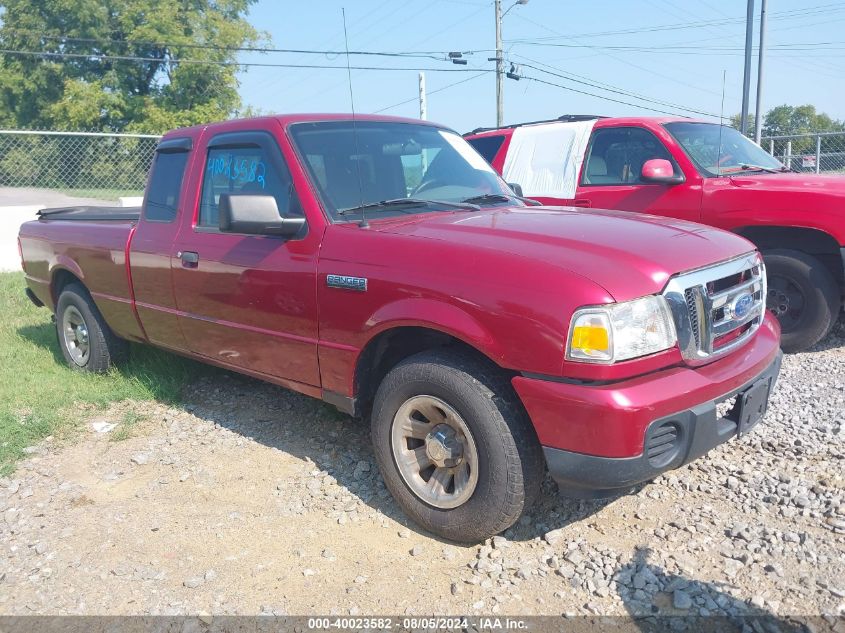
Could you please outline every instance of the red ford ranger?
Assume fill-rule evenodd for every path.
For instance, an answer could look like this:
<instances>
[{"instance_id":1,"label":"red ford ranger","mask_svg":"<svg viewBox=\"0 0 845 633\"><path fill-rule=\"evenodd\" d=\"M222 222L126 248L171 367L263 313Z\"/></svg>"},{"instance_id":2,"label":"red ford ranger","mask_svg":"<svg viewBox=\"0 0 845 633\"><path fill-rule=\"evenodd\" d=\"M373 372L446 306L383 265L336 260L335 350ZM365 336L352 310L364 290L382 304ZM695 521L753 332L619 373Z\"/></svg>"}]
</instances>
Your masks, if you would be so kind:
<instances>
[{"instance_id":1,"label":"red ford ranger","mask_svg":"<svg viewBox=\"0 0 845 633\"><path fill-rule=\"evenodd\" d=\"M597 496L625 490L690 461L750 429L762 418L780 367L779 327L764 307L766 268L752 244L737 235L692 223L607 211L536 207L516 197L494 170L455 132L430 123L383 117L292 115L229 122L172 131L159 143L141 210L82 208L48 210L21 228L20 243L29 299L54 311L59 345L70 366L99 372L126 358L130 342L147 343L321 398L354 416L370 417L374 450L384 481L403 509L425 529L455 541L474 542L510 527L537 495L546 467L568 494Z\"/></svg>"},{"instance_id":2,"label":"red ford ranger","mask_svg":"<svg viewBox=\"0 0 845 633\"><path fill-rule=\"evenodd\" d=\"M741 234L755 244L764 256L768 272L767 304L781 322L783 350L791 352L807 349L827 335L839 316L845 284L845 177L794 173L733 128L676 118L607 118L591 116L566 116L554 121L544 121L498 129L476 130L465 137L513 185L519 185L525 196L550 204L632 211L699 222Z\"/></svg>"}]
</instances>

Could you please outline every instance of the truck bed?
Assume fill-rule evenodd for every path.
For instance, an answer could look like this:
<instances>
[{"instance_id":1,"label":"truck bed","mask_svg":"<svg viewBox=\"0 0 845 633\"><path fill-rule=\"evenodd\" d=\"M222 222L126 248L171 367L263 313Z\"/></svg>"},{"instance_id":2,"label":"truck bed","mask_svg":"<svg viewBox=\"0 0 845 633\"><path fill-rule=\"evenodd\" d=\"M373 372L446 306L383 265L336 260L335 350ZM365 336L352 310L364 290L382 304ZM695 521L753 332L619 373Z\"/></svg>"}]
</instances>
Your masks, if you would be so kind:
<instances>
[{"instance_id":1,"label":"truck bed","mask_svg":"<svg viewBox=\"0 0 845 633\"><path fill-rule=\"evenodd\" d=\"M83 283L106 320L118 334L126 338L139 338L140 334L134 312L128 270L128 242L140 215L140 208L78 206L43 210L39 212L38 219L22 224L19 236L24 263L27 285L38 300L53 310L56 288L77 278Z\"/></svg>"}]
</instances>

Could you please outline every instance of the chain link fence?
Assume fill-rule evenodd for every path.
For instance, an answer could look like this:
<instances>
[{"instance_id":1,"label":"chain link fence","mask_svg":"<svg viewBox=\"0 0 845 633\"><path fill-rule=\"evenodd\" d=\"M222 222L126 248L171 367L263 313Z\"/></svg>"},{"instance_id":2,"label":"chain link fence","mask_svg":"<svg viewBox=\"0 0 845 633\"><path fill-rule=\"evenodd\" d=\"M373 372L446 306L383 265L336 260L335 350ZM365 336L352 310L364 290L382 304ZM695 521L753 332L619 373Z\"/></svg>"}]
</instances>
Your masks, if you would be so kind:
<instances>
[{"instance_id":1,"label":"chain link fence","mask_svg":"<svg viewBox=\"0 0 845 633\"><path fill-rule=\"evenodd\" d=\"M113 199L121 195L140 195L145 185L147 173L160 136L154 135L11 130L0 130L0 187L49 189L87 197L99 197ZM845 173L845 132L827 132L785 136L762 137L761 146L794 171L813 173Z\"/></svg>"},{"instance_id":2,"label":"chain link fence","mask_svg":"<svg viewBox=\"0 0 845 633\"><path fill-rule=\"evenodd\" d=\"M147 173L160 136L150 135L38 131L0 130L0 187L49 189L87 197L114 199L122 195L140 195L145 185Z\"/></svg>"},{"instance_id":3,"label":"chain link fence","mask_svg":"<svg viewBox=\"0 0 845 633\"><path fill-rule=\"evenodd\" d=\"M813 173L845 173L845 132L826 132L795 135L765 137L761 138L761 146L786 166L794 171Z\"/></svg>"}]
</instances>

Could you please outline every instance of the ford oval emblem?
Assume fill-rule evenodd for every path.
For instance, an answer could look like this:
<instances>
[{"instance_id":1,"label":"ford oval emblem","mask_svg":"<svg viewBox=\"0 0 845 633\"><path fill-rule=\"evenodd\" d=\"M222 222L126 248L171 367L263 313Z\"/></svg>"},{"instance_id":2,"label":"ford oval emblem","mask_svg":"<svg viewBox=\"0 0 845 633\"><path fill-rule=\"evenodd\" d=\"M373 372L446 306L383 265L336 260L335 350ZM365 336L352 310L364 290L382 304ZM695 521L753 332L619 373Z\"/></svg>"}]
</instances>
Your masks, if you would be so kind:
<instances>
[{"instance_id":1,"label":"ford oval emblem","mask_svg":"<svg viewBox=\"0 0 845 633\"><path fill-rule=\"evenodd\" d=\"M746 293L739 296L734 300L732 310L735 319L738 320L745 318L752 308L754 301L753 295Z\"/></svg>"}]
</instances>

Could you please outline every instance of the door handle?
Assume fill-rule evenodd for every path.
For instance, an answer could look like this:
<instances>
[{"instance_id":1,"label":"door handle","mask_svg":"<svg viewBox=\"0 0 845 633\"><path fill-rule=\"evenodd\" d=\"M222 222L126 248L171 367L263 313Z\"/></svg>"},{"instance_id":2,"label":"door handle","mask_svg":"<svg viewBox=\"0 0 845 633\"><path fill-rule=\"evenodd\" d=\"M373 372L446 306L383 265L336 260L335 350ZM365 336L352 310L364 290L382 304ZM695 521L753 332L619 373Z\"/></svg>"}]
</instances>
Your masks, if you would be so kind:
<instances>
[{"instance_id":1,"label":"door handle","mask_svg":"<svg viewBox=\"0 0 845 633\"><path fill-rule=\"evenodd\" d=\"M199 256L197 252L185 251L181 251L176 255L182 260L182 266L186 268L198 268Z\"/></svg>"},{"instance_id":2,"label":"door handle","mask_svg":"<svg viewBox=\"0 0 845 633\"><path fill-rule=\"evenodd\" d=\"M581 199L575 198L577 199L572 200L571 206L578 207L590 207L592 202L588 199Z\"/></svg>"}]
</instances>

